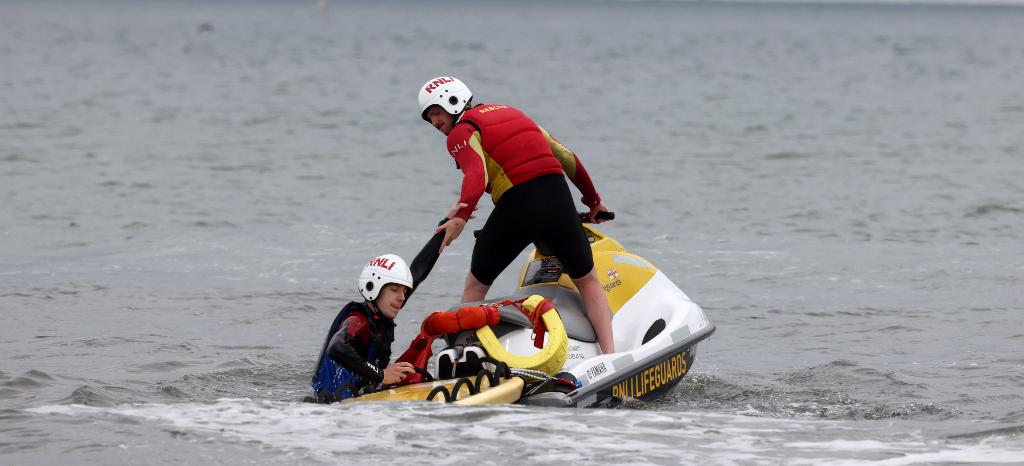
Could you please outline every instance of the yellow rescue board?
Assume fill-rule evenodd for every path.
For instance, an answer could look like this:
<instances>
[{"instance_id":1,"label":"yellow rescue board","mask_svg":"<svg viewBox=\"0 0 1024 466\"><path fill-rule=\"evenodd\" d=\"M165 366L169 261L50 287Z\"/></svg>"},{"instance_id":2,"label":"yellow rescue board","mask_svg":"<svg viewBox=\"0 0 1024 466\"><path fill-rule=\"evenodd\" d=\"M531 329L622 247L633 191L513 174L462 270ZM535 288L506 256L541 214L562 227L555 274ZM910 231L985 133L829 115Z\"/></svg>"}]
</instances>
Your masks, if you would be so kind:
<instances>
[{"instance_id":1,"label":"yellow rescue board","mask_svg":"<svg viewBox=\"0 0 1024 466\"><path fill-rule=\"evenodd\" d=\"M467 398L456 400L454 404L463 405L506 404L514 403L519 400L523 393L524 381L521 377L513 377L509 379L503 379L499 385L493 386L486 389L482 389L480 393L471 396Z\"/></svg>"},{"instance_id":2,"label":"yellow rescue board","mask_svg":"<svg viewBox=\"0 0 1024 466\"><path fill-rule=\"evenodd\" d=\"M514 403L520 398L524 384L523 378L515 377L507 379L501 379L498 385L482 388L480 393L471 396L469 384L461 384L456 403L462 405ZM402 386L343 400L342 403L357 402L388 401L425 401L427 397L435 387L444 386L450 393L459 379L447 379L438 381L426 382ZM443 402L445 397L441 394L437 394L433 401Z\"/></svg>"},{"instance_id":3,"label":"yellow rescue board","mask_svg":"<svg viewBox=\"0 0 1024 466\"><path fill-rule=\"evenodd\" d=\"M450 391L459 379L447 379L436 381L426 382L402 386L363 395L359 397L349 398L342 402L388 401L425 401L430 392L436 387L441 386L445 387ZM437 395L434 401L444 401L443 395Z\"/></svg>"}]
</instances>

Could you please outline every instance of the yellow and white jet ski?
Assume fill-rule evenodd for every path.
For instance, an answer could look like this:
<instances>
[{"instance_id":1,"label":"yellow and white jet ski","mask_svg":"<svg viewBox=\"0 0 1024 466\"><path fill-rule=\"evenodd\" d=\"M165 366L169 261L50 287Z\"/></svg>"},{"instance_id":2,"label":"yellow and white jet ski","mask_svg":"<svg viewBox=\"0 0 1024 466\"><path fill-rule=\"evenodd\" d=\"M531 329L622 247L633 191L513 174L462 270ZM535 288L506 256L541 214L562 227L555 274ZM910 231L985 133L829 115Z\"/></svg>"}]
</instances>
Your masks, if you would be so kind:
<instances>
[{"instance_id":1,"label":"yellow and white jet ski","mask_svg":"<svg viewBox=\"0 0 1024 466\"><path fill-rule=\"evenodd\" d=\"M557 258L534 249L520 272L517 289L512 295L479 303L462 304L452 309L481 305L496 307L500 313L499 323L445 336L447 347L434 356L428 366L434 381L404 386L365 395L352 401L424 399L454 401L464 404L517 402L521 404L570 407L615 406L624 399L651 400L676 386L693 365L697 343L709 337L716 330L702 309L650 262L625 250L621 244L586 223L584 227L593 250L595 266L610 303L616 353L601 354L594 331L586 316L581 297Z\"/></svg>"}]
</instances>

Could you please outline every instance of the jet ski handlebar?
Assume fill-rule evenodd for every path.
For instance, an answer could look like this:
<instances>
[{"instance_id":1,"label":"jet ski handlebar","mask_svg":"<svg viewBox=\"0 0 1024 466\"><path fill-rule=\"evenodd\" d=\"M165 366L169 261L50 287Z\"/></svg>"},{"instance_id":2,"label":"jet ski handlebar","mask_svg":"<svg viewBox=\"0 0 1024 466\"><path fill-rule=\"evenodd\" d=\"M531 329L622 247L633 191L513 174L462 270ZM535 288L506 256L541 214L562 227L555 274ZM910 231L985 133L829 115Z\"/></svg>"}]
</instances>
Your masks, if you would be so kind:
<instances>
[{"instance_id":1,"label":"jet ski handlebar","mask_svg":"<svg viewBox=\"0 0 1024 466\"><path fill-rule=\"evenodd\" d=\"M601 211L596 213L596 220L605 220L609 221L615 219L615 212L611 211ZM589 212L578 212L579 220L580 218L581 223L590 223Z\"/></svg>"}]
</instances>

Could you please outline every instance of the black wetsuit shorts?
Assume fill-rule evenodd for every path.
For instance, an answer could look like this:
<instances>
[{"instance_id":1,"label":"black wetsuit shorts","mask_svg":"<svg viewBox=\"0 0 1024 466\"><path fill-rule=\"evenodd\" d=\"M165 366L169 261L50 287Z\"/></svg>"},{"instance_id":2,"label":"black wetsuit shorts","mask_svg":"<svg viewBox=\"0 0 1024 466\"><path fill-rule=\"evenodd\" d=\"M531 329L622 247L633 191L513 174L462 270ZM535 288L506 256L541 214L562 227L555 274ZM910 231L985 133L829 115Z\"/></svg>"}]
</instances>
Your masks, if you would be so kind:
<instances>
[{"instance_id":1,"label":"black wetsuit shorts","mask_svg":"<svg viewBox=\"0 0 1024 466\"><path fill-rule=\"evenodd\" d=\"M470 270L479 281L489 286L506 267L531 243L542 243L563 265L566 272L573 279L581 278L591 271L594 265L592 251L584 230L581 225L571 193L562 174L541 176L512 187L503 194L478 235L473 251Z\"/></svg>"}]
</instances>

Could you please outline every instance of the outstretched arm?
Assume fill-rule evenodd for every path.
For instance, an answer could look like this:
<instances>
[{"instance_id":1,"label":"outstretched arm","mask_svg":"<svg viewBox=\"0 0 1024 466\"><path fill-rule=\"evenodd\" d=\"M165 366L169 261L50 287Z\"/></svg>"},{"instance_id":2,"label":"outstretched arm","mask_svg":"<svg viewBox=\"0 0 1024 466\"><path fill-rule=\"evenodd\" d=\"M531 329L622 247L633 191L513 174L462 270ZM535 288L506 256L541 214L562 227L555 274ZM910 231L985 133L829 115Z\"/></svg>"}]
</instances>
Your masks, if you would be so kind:
<instances>
[{"instance_id":1,"label":"outstretched arm","mask_svg":"<svg viewBox=\"0 0 1024 466\"><path fill-rule=\"evenodd\" d=\"M452 218L458 217L466 222L470 220L479 200L490 182L485 164L485 157L486 153L482 147L481 136L474 126L467 124L457 124L448 136L447 145L449 152L456 161L457 165L463 172L463 177L459 202L467 205L458 210L454 216L448 216Z\"/></svg>"},{"instance_id":2,"label":"outstretched arm","mask_svg":"<svg viewBox=\"0 0 1024 466\"><path fill-rule=\"evenodd\" d=\"M485 165L485 152L482 147L480 134L472 124L457 124L448 135L447 144L450 154L456 159L456 164L463 172L463 177L459 203L465 206L457 211L450 219L439 226L435 233L444 232L444 237L438 250L439 254L459 236L472 215L479 200L489 183L488 175Z\"/></svg>"},{"instance_id":3,"label":"outstretched arm","mask_svg":"<svg viewBox=\"0 0 1024 466\"><path fill-rule=\"evenodd\" d=\"M413 287L406 297L406 301L421 283L426 279L440 255L440 247L445 235L443 231L434 234L415 257L410 265L410 270L412 275ZM439 225L446 222L450 219L446 218L439 223Z\"/></svg>"},{"instance_id":4,"label":"outstretched arm","mask_svg":"<svg viewBox=\"0 0 1024 466\"><path fill-rule=\"evenodd\" d=\"M410 269L413 281L413 288L406 297L406 301L421 283L426 279L440 255L440 247L445 237L445 232L442 230L435 233L415 257L410 265ZM447 216L438 223L439 227L451 219L455 217L459 210L469 207L466 203L461 202L457 202L448 213ZM470 218L474 217L471 210Z\"/></svg>"}]
</instances>

